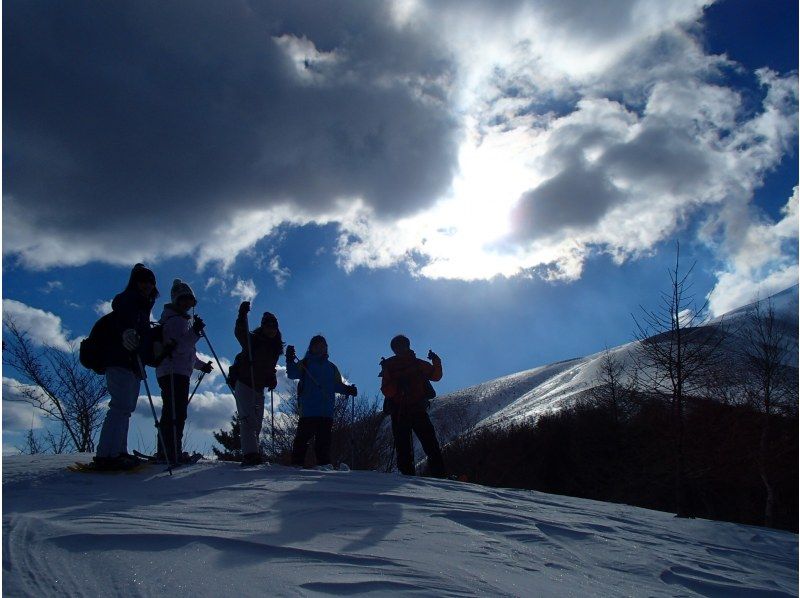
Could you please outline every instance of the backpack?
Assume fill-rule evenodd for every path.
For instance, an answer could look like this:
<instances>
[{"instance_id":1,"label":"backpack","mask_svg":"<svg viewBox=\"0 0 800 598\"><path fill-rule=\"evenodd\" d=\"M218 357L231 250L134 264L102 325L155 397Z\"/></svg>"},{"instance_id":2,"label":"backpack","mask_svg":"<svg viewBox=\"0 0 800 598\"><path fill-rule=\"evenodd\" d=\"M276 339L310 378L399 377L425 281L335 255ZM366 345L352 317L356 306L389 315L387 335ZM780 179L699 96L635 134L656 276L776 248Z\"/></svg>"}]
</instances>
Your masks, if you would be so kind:
<instances>
[{"instance_id":1,"label":"backpack","mask_svg":"<svg viewBox=\"0 0 800 598\"><path fill-rule=\"evenodd\" d=\"M87 338L83 339L80 344L79 351L79 360L82 365L98 374L104 374L106 367L105 357L111 346L113 337L115 331L114 314L111 312L101 317L93 326Z\"/></svg>"},{"instance_id":2,"label":"backpack","mask_svg":"<svg viewBox=\"0 0 800 598\"><path fill-rule=\"evenodd\" d=\"M233 389L235 389L237 382L239 378L239 371L241 364L241 358L242 354L240 353L235 356L233 363L229 367L227 379L229 386Z\"/></svg>"},{"instance_id":3,"label":"backpack","mask_svg":"<svg viewBox=\"0 0 800 598\"><path fill-rule=\"evenodd\" d=\"M174 345L164 343L163 336L163 324L151 322L147 332L140 338L139 355L144 365L150 367L157 367L167 357L171 354Z\"/></svg>"}]
</instances>

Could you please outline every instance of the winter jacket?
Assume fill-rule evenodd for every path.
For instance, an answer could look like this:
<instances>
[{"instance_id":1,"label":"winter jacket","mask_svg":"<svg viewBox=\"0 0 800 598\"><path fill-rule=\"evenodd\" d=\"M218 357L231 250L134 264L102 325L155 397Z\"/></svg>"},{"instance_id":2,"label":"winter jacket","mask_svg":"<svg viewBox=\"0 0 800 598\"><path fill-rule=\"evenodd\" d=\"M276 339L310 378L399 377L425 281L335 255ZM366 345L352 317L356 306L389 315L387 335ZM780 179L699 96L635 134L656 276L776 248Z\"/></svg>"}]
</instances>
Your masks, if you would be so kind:
<instances>
[{"instance_id":1,"label":"winter jacket","mask_svg":"<svg viewBox=\"0 0 800 598\"><path fill-rule=\"evenodd\" d=\"M114 316L114 340L107 350L105 367L115 366L131 369L138 374L139 368L135 353L126 350L122 343L122 335L125 330L134 329L142 339L148 336L150 328L150 314L155 302L155 296L149 298L143 297L136 286L132 271L131 277L125 290L115 296L112 302L112 312Z\"/></svg>"},{"instance_id":2,"label":"winter jacket","mask_svg":"<svg viewBox=\"0 0 800 598\"><path fill-rule=\"evenodd\" d=\"M289 379L300 380L301 383L298 388L298 400L300 412L300 417L333 417L336 393L345 394L350 391L350 387L344 384L338 368L328 360L328 356L309 353L299 362L287 360L287 375Z\"/></svg>"},{"instance_id":3,"label":"winter jacket","mask_svg":"<svg viewBox=\"0 0 800 598\"><path fill-rule=\"evenodd\" d=\"M248 331L246 314L242 314L236 319L234 334L243 350L235 358L238 381L250 387L254 384L256 392L262 392L265 387L274 387L276 383L276 375L275 370L279 356L282 354L283 349L281 341L276 338L270 338L262 331L260 327L252 332ZM251 374L249 353L252 348L253 365L251 381ZM251 341L248 346L248 334Z\"/></svg>"},{"instance_id":4,"label":"winter jacket","mask_svg":"<svg viewBox=\"0 0 800 598\"><path fill-rule=\"evenodd\" d=\"M419 408L424 408L426 395L426 381L440 381L443 375L441 361L437 358L431 363L417 358L414 352L410 350L382 361L382 380L381 391L397 409L410 411Z\"/></svg>"},{"instance_id":5,"label":"winter jacket","mask_svg":"<svg viewBox=\"0 0 800 598\"><path fill-rule=\"evenodd\" d=\"M205 364L196 357L195 346L201 336L192 328L190 315L179 312L172 304L166 304L159 321L163 326L163 337L164 345L167 346L171 343L175 343L169 357L165 358L157 368L156 373L157 377L167 376L171 373L186 376L191 376L193 369L199 369Z\"/></svg>"}]
</instances>

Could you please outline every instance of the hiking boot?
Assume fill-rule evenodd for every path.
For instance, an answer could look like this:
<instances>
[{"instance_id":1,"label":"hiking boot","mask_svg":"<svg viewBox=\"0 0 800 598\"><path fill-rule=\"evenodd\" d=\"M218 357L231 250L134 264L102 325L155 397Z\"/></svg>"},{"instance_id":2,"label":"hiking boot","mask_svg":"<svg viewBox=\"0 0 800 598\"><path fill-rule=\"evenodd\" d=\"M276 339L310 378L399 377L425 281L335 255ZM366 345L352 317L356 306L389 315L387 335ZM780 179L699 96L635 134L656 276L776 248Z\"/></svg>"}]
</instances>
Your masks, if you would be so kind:
<instances>
[{"instance_id":1,"label":"hiking boot","mask_svg":"<svg viewBox=\"0 0 800 598\"><path fill-rule=\"evenodd\" d=\"M244 455L241 465L243 467L254 466L259 465L264 463L265 461L259 453L249 453Z\"/></svg>"},{"instance_id":2,"label":"hiking boot","mask_svg":"<svg viewBox=\"0 0 800 598\"><path fill-rule=\"evenodd\" d=\"M95 457L93 461L95 469L102 471L112 471L132 469L140 464L140 460L134 456L126 453L123 453L114 457Z\"/></svg>"}]
</instances>

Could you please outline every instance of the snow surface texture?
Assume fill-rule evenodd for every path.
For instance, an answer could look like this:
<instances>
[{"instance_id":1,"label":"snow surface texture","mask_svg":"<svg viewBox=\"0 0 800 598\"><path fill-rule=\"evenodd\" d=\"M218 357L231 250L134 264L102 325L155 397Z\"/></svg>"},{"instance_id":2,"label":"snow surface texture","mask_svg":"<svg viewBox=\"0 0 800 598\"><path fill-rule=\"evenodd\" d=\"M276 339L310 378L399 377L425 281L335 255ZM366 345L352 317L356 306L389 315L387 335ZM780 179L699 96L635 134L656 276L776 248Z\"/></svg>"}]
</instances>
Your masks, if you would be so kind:
<instances>
[{"instance_id":1,"label":"snow surface texture","mask_svg":"<svg viewBox=\"0 0 800 598\"><path fill-rule=\"evenodd\" d=\"M728 523L677 519L667 513L519 490L502 490L460 483L369 472L305 471L275 466L244 469L233 463L207 462L176 470L172 478L157 465L136 474L103 475L70 473L64 469L75 455L3 457L3 596L202 596L404 594L432 596L797 596L798 535Z\"/></svg>"},{"instance_id":2,"label":"snow surface texture","mask_svg":"<svg viewBox=\"0 0 800 598\"><path fill-rule=\"evenodd\" d=\"M499 378L436 398L432 403L431 415L443 444L461 434L487 426L500 426L524 421L571 405L598 384L599 369L605 350L592 355L555 363ZM721 348L734 354L741 349L748 317L754 305L739 308L711 321L709 325L722 327L726 336ZM769 301L777 317L791 334L797 335L798 319L798 286L796 285L759 303L764 312ZM618 362L631 369L637 359L640 343L635 341L608 350ZM421 448L416 444L417 455L421 454ZM793 358L796 366L797 354Z\"/></svg>"}]
</instances>

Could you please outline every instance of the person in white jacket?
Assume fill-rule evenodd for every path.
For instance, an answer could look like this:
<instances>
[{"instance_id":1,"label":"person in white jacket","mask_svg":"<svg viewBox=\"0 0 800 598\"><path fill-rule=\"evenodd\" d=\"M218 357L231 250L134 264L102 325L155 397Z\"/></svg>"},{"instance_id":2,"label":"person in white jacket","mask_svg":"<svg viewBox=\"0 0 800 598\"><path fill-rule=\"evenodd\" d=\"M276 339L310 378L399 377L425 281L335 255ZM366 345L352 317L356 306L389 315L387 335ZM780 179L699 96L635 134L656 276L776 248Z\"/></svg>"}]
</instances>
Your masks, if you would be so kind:
<instances>
[{"instance_id":1,"label":"person in white jacket","mask_svg":"<svg viewBox=\"0 0 800 598\"><path fill-rule=\"evenodd\" d=\"M201 361L196 354L196 343L201 337L205 325L202 319L196 316L193 321L188 311L197 304L194 293L188 284L179 279L175 279L172 284L170 296L172 302L165 305L159 322L163 325L163 340L169 354L156 369L157 379L161 389L162 403L162 413L159 425L167 454L163 454L163 448L157 440L157 457L175 463L180 462L183 452L182 444L183 432L187 416L190 381L191 373L195 369L208 373L212 371L212 365Z\"/></svg>"}]
</instances>

